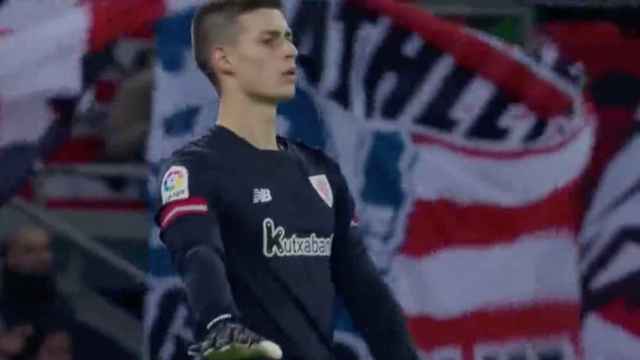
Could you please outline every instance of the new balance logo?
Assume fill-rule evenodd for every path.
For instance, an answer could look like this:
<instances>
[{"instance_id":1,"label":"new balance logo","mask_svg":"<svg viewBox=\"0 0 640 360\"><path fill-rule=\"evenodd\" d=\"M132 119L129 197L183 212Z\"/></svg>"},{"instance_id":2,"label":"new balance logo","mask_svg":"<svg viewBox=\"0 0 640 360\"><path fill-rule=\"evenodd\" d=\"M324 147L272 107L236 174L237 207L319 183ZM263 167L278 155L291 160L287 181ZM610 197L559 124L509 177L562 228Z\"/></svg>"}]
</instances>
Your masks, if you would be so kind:
<instances>
[{"instance_id":1,"label":"new balance logo","mask_svg":"<svg viewBox=\"0 0 640 360\"><path fill-rule=\"evenodd\" d=\"M265 188L257 188L253 190L253 204L270 202L272 199L271 194L269 189Z\"/></svg>"}]
</instances>

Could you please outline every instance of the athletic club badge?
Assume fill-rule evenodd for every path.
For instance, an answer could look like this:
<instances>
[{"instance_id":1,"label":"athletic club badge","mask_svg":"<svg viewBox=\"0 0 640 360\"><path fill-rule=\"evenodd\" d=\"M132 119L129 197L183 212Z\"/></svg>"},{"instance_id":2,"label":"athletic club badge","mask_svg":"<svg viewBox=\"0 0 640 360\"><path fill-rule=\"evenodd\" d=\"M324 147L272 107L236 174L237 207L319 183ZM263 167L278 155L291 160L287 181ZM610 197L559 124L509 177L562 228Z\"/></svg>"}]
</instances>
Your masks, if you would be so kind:
<instances>
[{"instance_id":1,"label":"athletic club badge","mask_svg":"<svg viewBox=\"0 0 640 360\"><path fill-rule=\"evenodd\" d=\"M312 185L317 192L324 201L331 208L333 204L333 195L331 187L326 175L322 174L318 175L310 176L309 179Z\"/></svg>"}]
</instances>

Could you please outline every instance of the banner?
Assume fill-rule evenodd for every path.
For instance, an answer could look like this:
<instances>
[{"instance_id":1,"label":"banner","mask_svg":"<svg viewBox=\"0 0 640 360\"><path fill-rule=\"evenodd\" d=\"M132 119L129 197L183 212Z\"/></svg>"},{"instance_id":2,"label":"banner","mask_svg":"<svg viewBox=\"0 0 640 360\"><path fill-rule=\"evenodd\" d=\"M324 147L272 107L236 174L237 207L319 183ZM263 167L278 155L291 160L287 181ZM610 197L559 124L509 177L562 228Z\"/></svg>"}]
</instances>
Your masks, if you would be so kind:
<instances>
[{"instance_id":1,"label":"banner","mask_svg":"<svg viewBox=\"0 0 640 360\"><path fill-rule=\"evenodd\" d=\"M299 2L292 6L292 27L298 39L305 86L320 104L328 130L327 138L331 149L338 158L356 196L361 223L374 258L387 277L408 318L412 333L423 354L429 359L479 359L521 354L541 357L550 353L557 358L570 359L580 357L579 332L580 296L578 282L576 232L582 208L579 181L589 161L595 128L582 107L579 88L505 43L399 3L383 1Z\"/></svg>"},{"instance_id":2,"label":"banner","mask_svg":"<svg viewBox=\"0 0 640 360\"><path fill-rule=\"evenodd\" d=\"M548 21L540 29L557 43L559 49L565 56L581 62L588 77L587 92L592 100L597 115L598 129L593 156L585 180L585 187L592 195L588 213L581 228L580 241L583 252L580 269L582 276L585 354L587 359L635 359L640 352L640 330L634 324L640 323L640 301L632 295L640 284L640 262L636 246L640 240L638 232L638 207L640 203L637 194L639 177L637 164L640 160L640 150L637 130L640 119L640 69L637 65L640 61L640 39L624 32L624 22L574 20L570 21Z\"/></svg>"},{"instance_id":3,"label":"banner","mask_svg":"<svg viewBox=\"0 0 640 360\"><path fill-rule=\"evenodd\" d=\"M60 2L11 1L0 7L0 76L0 147L21 142L35 143L55 118L55 114L49 103L52 98L60 96L78 96L82 87L81 59L87 49L87 41L90 24L90 18L86 8L60 4Z\"/></svg>"},{"instance_id":4,"label":"banner","mask_svg":"<svg viewBox=\"0 0 640 360\"><path fill-rule=\"evenodd\" d=\"M596 191L580 235L580 240L585 251L580 265L584 275L583 288L585 295L584 311L586 315L584 325L584 341L588 359L610 359L629 360L636 359L640 353L640 297L637 290L640 285L640 215L640 169L637 165L640 158L640 122L637 122L633 137L610 162Z\"/></svg>"},{"instance_id":5,"label":"banner","mask_svg":"<svg viewBox=\"0 0 640 360\"><path fill-rule=\"evenodd\" d=\"M280 108L282 134L322 148L340 163L354 197L368 249L403 308L413 336L424 358L437 360L498 359L509 356L536 359L580 359L580 299L576 234L583 207L579 184L589 160L593 143L594 123L584 109L579 87L511 46L485 34L442 20L414 7L395 1L286 1L286 10L300 53L301 76L296 98ZM185 32L170 44L158 42L161 58L171 52L171 60L158 75L154 131L149 152L152 165L196 133L198 128L212 125L215 98L211 90L201 92L198 82L181 85L180 80L195 76L187 37L187 16L169 33ZM149 359L179 359L188 333L188 318L180 308L171 312L147 309ZM339 305L336 338L346 358L369 359L366 347ZM151 237L153 278L168 284L175 280L167 254L153 233ZM164 296L156 292L147 304L157 304ZM158 182L154 174L150 182L152 190ZM173 90L163 78L175 81Z\"/></svg>"}]
</instances>

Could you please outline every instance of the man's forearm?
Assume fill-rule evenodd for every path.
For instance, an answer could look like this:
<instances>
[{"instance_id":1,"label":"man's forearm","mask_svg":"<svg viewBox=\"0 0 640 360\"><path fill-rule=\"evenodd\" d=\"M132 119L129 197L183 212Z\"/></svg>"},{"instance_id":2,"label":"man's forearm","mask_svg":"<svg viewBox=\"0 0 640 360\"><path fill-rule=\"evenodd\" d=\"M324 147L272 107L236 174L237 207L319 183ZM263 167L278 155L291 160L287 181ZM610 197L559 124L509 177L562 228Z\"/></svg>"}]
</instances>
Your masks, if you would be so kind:
<instances>
[{"instance_id":1,"label":"man's forearm","mask_svg":"<svg viewBox=\"0 0 640 360\"><path fill-rule=\"evenodd\" d=\"M394 298L390 290L378 273L360 240L352 237L348 242L350 246L344 255L339 259L334 268L334 280L349 312L358 330L361 331L375 358L381 360L386 359L409 360L418 359L411 337L407 329L406 323L400 307ZM358 236L354 230L349 236Z\"/></svg>"},{"instance_id":2,"label":"man's forearm","mask_svg":"<svg viewBox=\"0 0 640 360\"><path fill-rule=\"evenodd\" d=\"M202 227L197 225L203 221L212 221L207 217L179 218L176 223L165 230L162 235L163 241L169 249L176 269L183 279L191 307L201 329L214 318L222 314L230 314L235 317L239 316L228 281L224 261L224 253L221 243L221 239L211 239L211 237L220 237L214 229L209 233L202 233Z\"/></svg>"}]
</instances>

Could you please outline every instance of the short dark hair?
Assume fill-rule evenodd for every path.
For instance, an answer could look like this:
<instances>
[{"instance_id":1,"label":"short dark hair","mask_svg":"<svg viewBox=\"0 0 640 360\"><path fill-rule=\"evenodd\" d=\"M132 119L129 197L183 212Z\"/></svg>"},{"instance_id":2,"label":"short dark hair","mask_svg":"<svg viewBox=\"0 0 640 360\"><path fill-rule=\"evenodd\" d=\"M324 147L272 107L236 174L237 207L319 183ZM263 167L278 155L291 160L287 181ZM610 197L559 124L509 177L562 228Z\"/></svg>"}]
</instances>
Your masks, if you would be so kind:
<instances>
[{"instance_id":1,"label":"short dark hair","mask_svg":"<svg viewBox=\"0 0 640 360\"><path fill-rule=\"evenodd\" d=\"M199 68L213 83L216 88L218 87L216 76L209 62L210 53L213 46L234 40L237 32L234 26L238 16L249 11L265 8L275 9L283 11L281 0L213 0L198 8L193 18L191 31L193 50L195 60Z\"/></svg>"}]
</instances>

